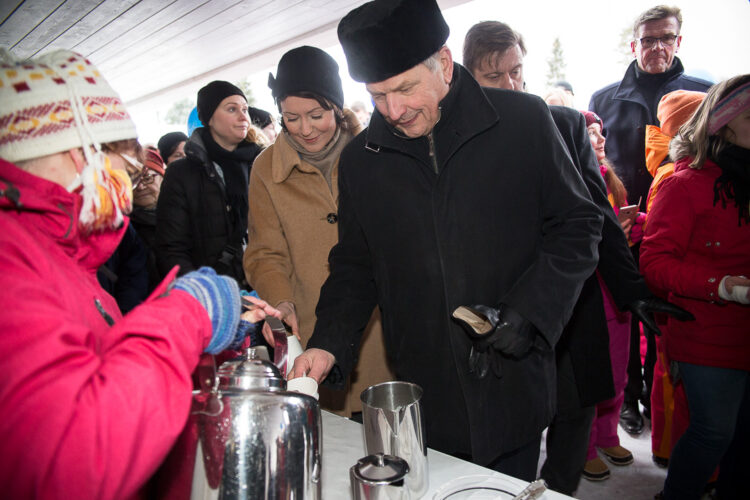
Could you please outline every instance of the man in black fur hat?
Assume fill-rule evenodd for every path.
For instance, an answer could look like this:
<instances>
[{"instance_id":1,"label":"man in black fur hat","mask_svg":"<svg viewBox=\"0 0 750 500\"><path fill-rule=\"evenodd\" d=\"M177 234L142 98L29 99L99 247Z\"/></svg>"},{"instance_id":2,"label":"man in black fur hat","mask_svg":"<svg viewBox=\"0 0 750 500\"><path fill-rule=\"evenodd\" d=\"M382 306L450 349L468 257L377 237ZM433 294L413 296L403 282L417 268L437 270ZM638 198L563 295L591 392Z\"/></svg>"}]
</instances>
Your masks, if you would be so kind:
<instances>
[{"instance_id":1,"label":"man in black fur hat","mask_svg":"<svg viewBox=\"0 0 750 500\"><path fill-rule=\"evenodd\" d=\"M555 412L555 346L583 284L595 267L602 220L562 143L546 106L537 96L482 89L462 66L453 63L450 50L444 45L449 30L434 0L383 0L364 4L343 18L338 29L352 78L365 82L376 106L368 130L355 138L343 152L340 162L339 242L330 253L331 274L321 291L315 330L306 352L295 361L294 376L307 375L335 384L342 382L356 361L361 334L375 303L381 307L387 352L399 378L422 386L428 446L526 480L535 479L541 433Z\"/></svg>"}]
</instances>

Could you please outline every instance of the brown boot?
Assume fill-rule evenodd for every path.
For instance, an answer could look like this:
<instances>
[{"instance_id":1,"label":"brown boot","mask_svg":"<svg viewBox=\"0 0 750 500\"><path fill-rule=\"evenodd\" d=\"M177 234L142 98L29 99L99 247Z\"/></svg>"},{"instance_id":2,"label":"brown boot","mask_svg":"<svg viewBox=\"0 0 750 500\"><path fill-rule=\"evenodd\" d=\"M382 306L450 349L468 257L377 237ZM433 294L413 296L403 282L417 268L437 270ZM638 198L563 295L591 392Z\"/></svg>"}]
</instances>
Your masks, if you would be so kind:
<instances>
[{"instance_id":1,"label":"brown boot","mask_svg":"<svg viewBox=\"0 0 750 500\"><path fill-rule=\"evenodd\" d=\"M633 463L634 459L632 453L628 450L623 447L618 445L613 447L605 448L600 448L600 450L606 457L608 461L615 465L619 466L623 466L628 465Z\"/></svg>"},{"instance_id":2,"label":"brown boot","mask_svg":"<svg viewBox=\"0 0 750 500\"><path fill-rule=\"evenodd\" d=\"M606 464L598 457L586 462L582 474L585 479L592 481L602 481L608 479L610 475L610 472Z\"/></svg>"}]
</instances>

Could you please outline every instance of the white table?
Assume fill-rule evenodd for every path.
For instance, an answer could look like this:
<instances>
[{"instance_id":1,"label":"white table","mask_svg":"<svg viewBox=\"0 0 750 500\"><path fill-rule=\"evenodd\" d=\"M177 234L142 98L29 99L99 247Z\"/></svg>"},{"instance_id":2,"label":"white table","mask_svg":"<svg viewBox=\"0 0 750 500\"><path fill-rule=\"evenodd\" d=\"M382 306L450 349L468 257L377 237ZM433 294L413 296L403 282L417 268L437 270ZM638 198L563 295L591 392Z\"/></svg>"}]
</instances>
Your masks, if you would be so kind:
<instances>
[{"instance_id":1,"label":"white table","mask_svg":"<svg viewBox=\"0 0 750 500\"><path fill-rule=\"evenodd\" d=\"M351 497L349 470L359 459L365 456L362 426L358 423L322 410L323 441L322 446L323 469L322 474L322 499L347 499ZM478 476L491 477L494 482L502 482L504 489L516 493L520 492L528 483L522 480L514 478L428 448L429 491L425 499L432 499L436 491L449 481L464 476ZM545 500L566 499L570 497L548 490L541 498Z\"/></svg>"}]
</instances>

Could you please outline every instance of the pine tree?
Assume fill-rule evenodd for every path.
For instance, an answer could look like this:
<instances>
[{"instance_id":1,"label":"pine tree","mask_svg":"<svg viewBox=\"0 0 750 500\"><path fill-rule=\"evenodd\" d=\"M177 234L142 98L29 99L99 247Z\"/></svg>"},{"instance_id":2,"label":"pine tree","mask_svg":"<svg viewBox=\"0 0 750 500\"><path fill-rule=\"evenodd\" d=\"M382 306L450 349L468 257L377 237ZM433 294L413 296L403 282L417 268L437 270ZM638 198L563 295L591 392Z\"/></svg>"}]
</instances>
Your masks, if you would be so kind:
<instances>
[{"instance_id":1,"label":"pine tree","mask_svg":"<svg viewBox=\"0 0 750 500\"><path fill-rule=\"evenodd\" d=\"M565 71L566 64L564 61L564 56L559 37L555 37L552 48L552 53L551 57L547 59L548 64L547 81L547 86L552 87L558 80L566 80Z\"/></svg>"},{"instance_id":2,"label":"pine tree","mask_svg":"<svg viewBox=\"0 0 750 500\"><path fill-rule=\"evenodd\" d=\"M618 58L625 68L633 61L633 56L631 48L632 34L632 26L625 26L620 33L620 40L618 45L617 52L620 57Z\"/></svg>"},{"instance_id":3,"label":"pine tree","mask_svg":"<svg viewBox=\"0 0 750 500\"><path fill-rule=\"evenodd\" d=\"M184 99L174 102L165 114L164 120L167 124L174 125L183 125L187 122L188 116L195 104L191 99L185 98Z\"/></svg>"},{"instance_id":4,"label":"pine tree","mask_svg":"<svg viewBox=\"0 0 750 500\"><path fill-rule=\"evenodd\" d=\"M253 106L255 103L255 101L252 90L249 80L246 77L241 80L234 83L237 87L241 89L245 95L249 106Z\"/></svg>"}]
</instances>

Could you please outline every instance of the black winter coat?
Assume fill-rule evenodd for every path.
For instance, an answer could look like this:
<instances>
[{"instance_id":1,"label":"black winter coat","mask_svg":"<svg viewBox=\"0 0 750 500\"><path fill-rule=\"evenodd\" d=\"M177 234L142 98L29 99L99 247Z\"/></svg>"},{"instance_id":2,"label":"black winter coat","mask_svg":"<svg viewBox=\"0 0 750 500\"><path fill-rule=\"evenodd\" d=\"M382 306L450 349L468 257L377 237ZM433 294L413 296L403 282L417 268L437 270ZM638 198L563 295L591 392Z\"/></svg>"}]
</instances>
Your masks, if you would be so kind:
<instances>
[{"instance_id":1,"label":"black winter coat","mask_svg":"<svg viewBox=\"0 0 750 500\"><path fill-rule=\"evenodd\" d=\"M589 139L583 115L574 109L557 106L549 106L552 116L576 167L581 174L591 197L603 214L602 240L599 244L599 261L597 269L608 287L618 307L622 309L635 300L649 297L650 293L636 266L623 231L609 202L605 184ZM577 387L581 407L590 406L614 396L614 389L609 352L609 335L598 278L593 274L586 280L572 315L556 348L556 356L570 356L574 379ZM570 377L560 377L559 381L570 380Z\"/></svg>"},{"instance_id":2,"label":"black winter coat","mask_svg":"<svg viewBox=\"0 0 750 500\"><path fill-rule=\"evenodd\" d=\"M672 68L668 70L669 75L656 93L656 97L652 102L648 102L638 85L636 74L636 61L631 62L622 81L607 86L592 95L589 105L589 109L599 115L603 121L607 139L605 147L607 158L616 166L617 172L627 190L629 202L635 204L641 196L641 211L645 212L648 190L653 179L647 169L645 162L645 133L646 125L660 125L656 115L659 100L666 94L679 89L705 92L712 84L705 80L684 75L684 68L679 58L675 57Z\"/></svg>"},{"instance_id":3,"label":"black winter coat","mask_svg":"<svg viewBox=\"0 0 750 500\"><path fill-rule=\"evenodd\" d=\"M331 274L321 290L315 330L308 345L334 353L337 365L329 379L348 374L355 362L360 338L374 305L380 305L387 353L399 379L422 385L428 446L449 453L468 453L481 465L538 437L555 413L555 364L553 348L567 322L582 285L596 265L602 218L569 158L545 104L536 96L480 87L463 67L455 65L453 84L441 104L442 116L429 137L406 139L396 133L376 111L368 128L346 147L340 161L339 241L329 256ZM521 359L502 358L503 377L474 378L468 373L469 337L450 316L459 305L503 303L520 313L539 330L534 349ZM430 154L430 138L434 144L434 158Z\"/></svg>"},{"instance_id":4,"label":"black winter coat","mask_svg":"<svg viewBox=\"0 0 750 500\"><path fill-rule=\"evenodd\" d=\"M203 266L211 266L217 273L233 277L244 288L248 288L242 265L242 258L247 236L247 224L238 227L231 213L231 208L226 195L224 182L215 165L209 158L200 134L201 129L196 129L185 146L186 157L170 164L166 171L157 204L157 222L155 252L160 273L164 276L174 265L179 265L181 275ZM250 144L256 149L252 159L260 152L260 147L255 144ZM251 160L247 166L249 175Z\"/></svg>"}]
</instances>

